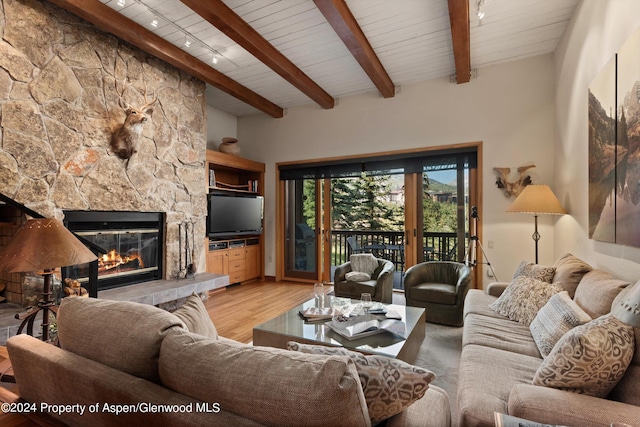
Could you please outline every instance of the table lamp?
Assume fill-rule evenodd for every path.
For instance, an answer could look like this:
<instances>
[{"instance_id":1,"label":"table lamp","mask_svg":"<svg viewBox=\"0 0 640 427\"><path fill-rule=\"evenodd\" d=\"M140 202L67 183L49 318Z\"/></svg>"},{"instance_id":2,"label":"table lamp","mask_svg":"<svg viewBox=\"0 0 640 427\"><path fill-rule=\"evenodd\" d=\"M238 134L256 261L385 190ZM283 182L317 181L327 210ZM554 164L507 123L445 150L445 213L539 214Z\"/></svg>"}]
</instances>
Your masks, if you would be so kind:
<instances>
[{"instance_id":1,"label":"table lamp","mask_svg":"<svg viewBox=\"0 0 640 427\"><path fill-rule=\"evenodd\" d=\"M561 215L567 213L548 185L532 185L525 186L525 188L505 212L526 213L534 215L535 230L532 237L535 242L535 263L538 264L538 242L541 236L538 231L538 215L544 214Z\"/></svg>"},{"instance_id":2,"label":"table lamp","mask_svg":"<svg viewBox=\"0 0 640 427\"><path fill-rule=\"evenodd\" d=\"M49 341L49 313L51 312L55 315L57 308L51 298L51 277L55 268L87 263L98 258L81 242L57 219L40 218L28 220L18 231L11 241L0 252L0 271L15 272L23 272L42 271L44 278L43 299L39 301L37 309L28 312L20 326L18 333L21 333L25 325L29 325L27 332L31 333L34 319L37 313L42 311L43 315L42 328L42 341ZM20 318L20 314L15 317Z\"/></svg>"}]
</instances>

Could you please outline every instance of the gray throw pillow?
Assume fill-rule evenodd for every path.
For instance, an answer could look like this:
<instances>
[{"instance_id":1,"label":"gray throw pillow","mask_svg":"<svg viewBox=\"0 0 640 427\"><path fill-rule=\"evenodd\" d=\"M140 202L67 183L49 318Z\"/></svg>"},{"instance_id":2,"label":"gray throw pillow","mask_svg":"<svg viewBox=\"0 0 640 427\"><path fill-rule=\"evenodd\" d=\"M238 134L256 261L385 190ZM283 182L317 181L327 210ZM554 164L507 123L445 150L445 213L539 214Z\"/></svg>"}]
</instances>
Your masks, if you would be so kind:
<instances>
[{"instance_id":1,"label":"gray throw pillow","mask_svg":"<svg viewBox=\"0 0 640 427\"><path fill-rule=\"evenodd\" d=\"M573 328L592 320L590 316L581 309L569 296L568 291L563 291L552 296L547 303L540 310L530 325L530 329L533 338L542 356L545 357L550 353L556 343L566 333Z\"/></svg>"},{"instance_id":2,"label":"gray throw pillow","mask_svg":"<svg viewBox=\"0 0 640 427\"><path fill-rule=\"evenodd\" d=\"M218 334L216 329L200 296L195 293L188 297L183 305L172 313L182 320L189 331L195 333L214 339L218 339Z\"/></svg>"}]
</instances>

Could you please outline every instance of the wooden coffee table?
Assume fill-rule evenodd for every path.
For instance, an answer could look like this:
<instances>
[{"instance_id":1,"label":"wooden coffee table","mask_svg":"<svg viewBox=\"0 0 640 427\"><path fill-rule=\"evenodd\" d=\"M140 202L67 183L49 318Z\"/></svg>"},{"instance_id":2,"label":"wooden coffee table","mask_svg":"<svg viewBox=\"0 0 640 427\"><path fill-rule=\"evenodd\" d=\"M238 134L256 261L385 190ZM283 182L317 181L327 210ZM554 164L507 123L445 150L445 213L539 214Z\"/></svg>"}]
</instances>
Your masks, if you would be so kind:
<instances>
[{"instance_id":1,"label":"wooden coffee table","mask_svg":"<svg viewBox=\"0 0 640 427\"><path fill-rule=\"evenodd\" d=\"M253 344L257 346L267 346L281 348L286 348L289 341L294 341L309 344L317 344L342 347L368 354L376 354L396 358L412 364L415 359L416 355L425 337L425 309L421 308L391 304L383 304L388 309L399 313L406 324L407 338L402 339L386 332L354 340L347 340L334 332L322 322L307 322L298 314L302 310L315 306L316 301L312 299L258 326L253 329Z\"/></svg>"}]
</instances>

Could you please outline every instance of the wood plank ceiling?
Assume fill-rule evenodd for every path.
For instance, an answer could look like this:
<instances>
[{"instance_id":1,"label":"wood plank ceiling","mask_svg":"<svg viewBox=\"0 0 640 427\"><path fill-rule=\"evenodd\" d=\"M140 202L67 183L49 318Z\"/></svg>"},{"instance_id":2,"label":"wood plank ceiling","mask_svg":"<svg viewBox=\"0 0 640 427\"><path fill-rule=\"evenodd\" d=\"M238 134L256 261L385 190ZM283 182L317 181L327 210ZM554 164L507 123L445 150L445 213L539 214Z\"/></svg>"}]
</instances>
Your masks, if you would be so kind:
<instances>
[{"instance_id":1,"label":"wood plank ceiling","mask_svg":"<svg viewBox=\"0 0 640 427\"><path fill-rule=\"evenodd\" d=\"M338 98L376 90L385 98L394 96L398 86L456 74L458 83L470 83L470 70L508 61L553 52L577 5L577 0L199 0L49 0L54 3L207 82L207 104L238 117L263 112L274 117L282 117L286 108L315 102L322 108L332 108ZM478 16L478 9L485 14L481 21Z\"/></svg>"}]
</instances>

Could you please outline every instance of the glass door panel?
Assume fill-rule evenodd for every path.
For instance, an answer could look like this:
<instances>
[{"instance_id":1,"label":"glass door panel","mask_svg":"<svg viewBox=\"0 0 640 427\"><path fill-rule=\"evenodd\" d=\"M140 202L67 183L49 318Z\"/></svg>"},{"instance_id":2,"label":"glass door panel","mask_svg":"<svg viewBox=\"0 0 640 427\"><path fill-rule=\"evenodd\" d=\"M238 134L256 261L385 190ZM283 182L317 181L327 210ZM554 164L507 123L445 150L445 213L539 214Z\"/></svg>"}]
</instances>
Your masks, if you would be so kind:
<instances>
[{"instance_id":1,"label":"glass door panel","mask_svg":"<svg viewBox=\"0 0 640 427\"><path fill-rule=\"evenodd\" d=\"M456 170L441 170L422 173L422 204L423 228L422 253L424 261L463 261L467 247L468 223L468 196L469 192L468 179L468 168L463 167Z\"/></svg>"},{"instance_id":2,"label":"glass door panel","mask_svg":"<svg viewBox=\"0 0 640 427\"><path fill-rule=\"evenodd\" d=\"M321 243L318 231L321 227L319 211L320 203L318 203L320 181L315 180L306 179L285 181L285 277L315 280L320 280L319 258Z\"/></svg>"}]
</instances>

